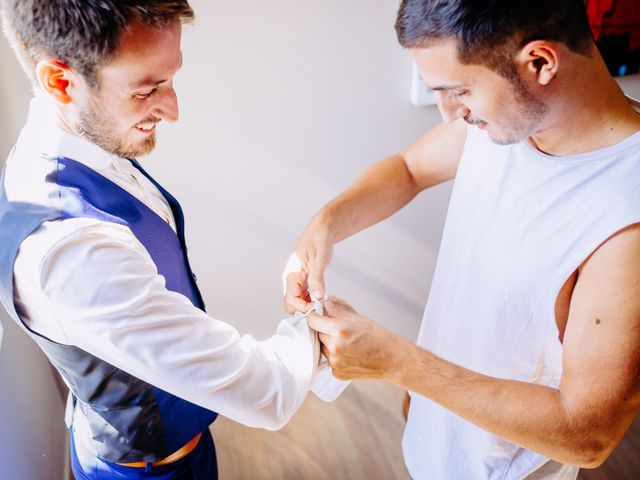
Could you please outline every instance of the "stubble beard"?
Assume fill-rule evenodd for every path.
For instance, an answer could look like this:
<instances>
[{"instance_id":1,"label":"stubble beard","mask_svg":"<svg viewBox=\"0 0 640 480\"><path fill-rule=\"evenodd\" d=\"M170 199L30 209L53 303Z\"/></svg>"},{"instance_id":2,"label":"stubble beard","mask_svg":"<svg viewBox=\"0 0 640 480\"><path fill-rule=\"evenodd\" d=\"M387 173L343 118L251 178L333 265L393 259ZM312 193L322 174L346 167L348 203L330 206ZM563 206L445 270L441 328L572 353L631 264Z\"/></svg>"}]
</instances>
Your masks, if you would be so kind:
<instances>
[{"instance_id":1,"label":"stubble beard","mask_svg":"<svg viewBox=\"0 0 640 480\"><path fill-rule=\"evenodd\" d=\"M512 125L504 137L497 137L489 132L489 136L493 142L499 145L508 145L518 143L524 141L539 131L549 109L547 105L535 96L526 86L519 77L515 77L512 82L514 99L518 106L516 116L510 123Z\"/></svg>"},{"instance_id":2,"label":"stubble beard","mask_svg":"<svg viewBox=\"0 0 640 480\"><path fill-rule=\"evenodd\" d=\"M151 152L156 147L156 136L155 131L144 139L136 143L127 143L123 137L117 137L112 133L117 131L116 121L103 110L92 97L87 107L81 111L79 115L78 128L80 135L109 153L116 155L123 158L133 158L142 156Z\"/></svg>"}]
</instances>

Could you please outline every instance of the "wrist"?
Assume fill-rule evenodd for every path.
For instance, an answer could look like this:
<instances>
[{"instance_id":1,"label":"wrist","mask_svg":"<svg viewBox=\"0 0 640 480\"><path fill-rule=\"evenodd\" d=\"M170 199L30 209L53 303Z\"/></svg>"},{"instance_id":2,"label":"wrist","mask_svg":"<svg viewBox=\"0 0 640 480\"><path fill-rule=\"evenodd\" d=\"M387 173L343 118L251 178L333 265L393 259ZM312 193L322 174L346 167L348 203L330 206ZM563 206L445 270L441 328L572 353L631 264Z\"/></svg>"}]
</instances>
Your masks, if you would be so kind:
<instances>
[{"instance_id":1,"label":"wrist","mask_svg":"<svg viewBox=\"0 0 640 480\"><path fill-rule=\"evenodd\" d=\"M324 238L326 243L335 244L337 241L337 235L335 231L336 223L333 216L327 207L316 214L311 221L307 230L316 238Z\"/></svg>"},{"instance_id":2,"label":"wrist","mask_svg":"<svg viewBox=\"0 0 640 480\"><path fill-rule=\"evenodd\" d=\"M404 388L404 374L407 367L411 363L413 351L416 347L413 343L402 337L394 335L391 341L385 342L387 346L387 351L386 360L383 365L382 374L382 379L397 386Z\"/></svg>"}]
</instances>

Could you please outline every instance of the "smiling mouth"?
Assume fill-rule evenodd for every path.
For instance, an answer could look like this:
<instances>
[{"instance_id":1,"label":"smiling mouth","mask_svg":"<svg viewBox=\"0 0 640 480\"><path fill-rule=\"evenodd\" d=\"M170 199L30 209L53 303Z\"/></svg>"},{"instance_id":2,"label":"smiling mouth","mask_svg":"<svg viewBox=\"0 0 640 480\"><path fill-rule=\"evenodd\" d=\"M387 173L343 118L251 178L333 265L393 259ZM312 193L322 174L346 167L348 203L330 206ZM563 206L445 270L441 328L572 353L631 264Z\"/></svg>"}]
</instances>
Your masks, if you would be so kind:
<instances>
[{"instance_id":1,"label":"smiling mouth","mask_svg":"<svg viewBox=\"0 0 640 480\"><path fill-rule=\"evenodd\" d=\"M135 126L135 129L140 132L144 134L149 134L154 132L156 127L156 125L160 122L141 122Z\"/></svg>"}]
</instances>

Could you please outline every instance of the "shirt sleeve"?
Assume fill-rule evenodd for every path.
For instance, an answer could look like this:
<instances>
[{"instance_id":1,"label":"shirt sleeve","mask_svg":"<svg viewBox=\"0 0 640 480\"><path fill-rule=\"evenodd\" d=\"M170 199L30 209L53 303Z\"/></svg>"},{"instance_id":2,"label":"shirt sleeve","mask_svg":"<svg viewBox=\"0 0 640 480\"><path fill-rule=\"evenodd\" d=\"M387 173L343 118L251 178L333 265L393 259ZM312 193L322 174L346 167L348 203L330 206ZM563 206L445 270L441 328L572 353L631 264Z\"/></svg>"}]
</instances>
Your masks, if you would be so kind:
<instances>
[{"instance_id":1,"label":"shirt sleeve","mask_svg":"<svg viewBox=\"0 0 640 480\"><path fill-rule=\"evenodd\" d=\"M336 400L345 389L349 386L351 382L339 380L333 376L332 370L325 356L320 352L320 360L318 369L316 369L310 389L317 397L326 402L331 402ZM295 272L302 270L302 263L295 250L290 256L285 266L282 274L283 294L286 294L286 281L289 274ZM321 350L317 333L314 333L315 340L318 350ZM317 313L323 314L322 310Z\"/></svg>"},{"instance_id":2,"label":"shirt sleeve","mask_svg":"<svg viewBox=\"0 0 640 480\"><path fill-rule=\"evenodd\" d=\"M16 292L25 293L30 282L42 296L33 300L47 305L33 312L49 312L66 342L79 347L140 379L187 400L248 426L277 430L286 424L305 398L318 365L319 351L315 335L305 323L292 319L282 320L271 338L260 342L248 335L242 336L231 325L213 318L194 306L185 296L168 290L154 263L143 246L128 228L101 222L65 234L41 256L30 273L26 267L16 273ZM29 252L29 242L24 242L19 257L27 258L40 252L36 248ZM28 286L21 290L18 274L31 276L21 281ZM29 305L29 298L20 298L22 304Z\"/></svg>"}]
</instances>

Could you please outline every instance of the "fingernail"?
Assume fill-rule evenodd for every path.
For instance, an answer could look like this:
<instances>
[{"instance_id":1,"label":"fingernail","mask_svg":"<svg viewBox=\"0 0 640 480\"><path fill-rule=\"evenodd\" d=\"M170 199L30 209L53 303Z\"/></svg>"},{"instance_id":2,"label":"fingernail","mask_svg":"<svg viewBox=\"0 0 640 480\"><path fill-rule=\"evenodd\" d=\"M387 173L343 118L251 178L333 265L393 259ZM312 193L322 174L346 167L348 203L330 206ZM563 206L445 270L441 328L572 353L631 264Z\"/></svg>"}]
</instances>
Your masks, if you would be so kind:
<instances>
[{"instance_id":1,"label":"fingernail","mask_svg":"<svg viewBox=\"0 0 640 480\"><path fill-rule=\"evenodd\" d=\"M318 290L311 293L312 299L313 300L319 300L323 298L323 292L319 290Z\"/></svg>"}]
</instances>

